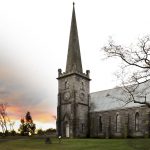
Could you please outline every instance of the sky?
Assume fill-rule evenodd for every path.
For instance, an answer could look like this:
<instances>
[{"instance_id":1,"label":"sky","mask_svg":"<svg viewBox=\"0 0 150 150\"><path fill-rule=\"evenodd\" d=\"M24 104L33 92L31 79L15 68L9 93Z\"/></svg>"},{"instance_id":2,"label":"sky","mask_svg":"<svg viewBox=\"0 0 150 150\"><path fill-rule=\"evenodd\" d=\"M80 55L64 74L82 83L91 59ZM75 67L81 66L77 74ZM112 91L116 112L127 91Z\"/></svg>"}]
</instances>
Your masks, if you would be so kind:
<instances>
[{"instance_id":1,"label":"sky","mask_svg":"<svg viewBox=\"0 0 150 150\"><path fill-rule=\"evenodd\" d=\"M58 85L57 80L58 72L58 68L61 68L64 72L66 63L69 37L72 12L72 0L12 0L0 0L0 103L6 103L9 105L7 110L11 120L15 122L15 128L18 129L20 118L25 116L26 112L30 111L33 119L37 126L37 128L55 128L55 119L57 107L57 101ZM113 88L119 84L114 75L119 67L119 61L114 59L106 60L101 48L107 44L110 37L119 44L127 46L136 41L140 37L150 34L150 21L149 16L150 12L149 5L150 4L149 0L74 0L75 4L76 15L82 60L84 72L86 70L90 70L91 83L90 90L92 92Z\"/></svg>"}]
</instances>

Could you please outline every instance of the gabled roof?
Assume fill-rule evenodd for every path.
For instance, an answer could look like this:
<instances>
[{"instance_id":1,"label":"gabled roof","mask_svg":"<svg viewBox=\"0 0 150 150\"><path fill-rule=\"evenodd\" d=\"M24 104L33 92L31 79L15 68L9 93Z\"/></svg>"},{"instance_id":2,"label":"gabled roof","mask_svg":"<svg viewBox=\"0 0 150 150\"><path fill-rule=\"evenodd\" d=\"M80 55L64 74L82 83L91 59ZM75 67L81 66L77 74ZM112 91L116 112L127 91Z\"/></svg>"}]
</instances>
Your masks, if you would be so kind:
<instances>
[{"instance_id":1,"label":"gabled roof","mask_svg":"<svg viewBox=\"0 0 150 150\"><path fill-rule=\"evenodd\" d=\"M139 107L142 105L138 103L131 102L127 104L125 103L128 99L129 98L125 92L121 87L117 87L117 88L107 90L96 92L90 94L91 98L90 103L91 107L91 111L102 111L113 110L126 108L131 107ZM147 95L146 97L147 101L150 101L150 88L145 88L148 86L150 86L150 80L149 82L142 84L138 89L138 91L142 91L144 96L144 93L147 93ZM145 100L144 97L138 97L137 95L136 100L140 101L144 101Z\"/></svg>"}]
</instances>

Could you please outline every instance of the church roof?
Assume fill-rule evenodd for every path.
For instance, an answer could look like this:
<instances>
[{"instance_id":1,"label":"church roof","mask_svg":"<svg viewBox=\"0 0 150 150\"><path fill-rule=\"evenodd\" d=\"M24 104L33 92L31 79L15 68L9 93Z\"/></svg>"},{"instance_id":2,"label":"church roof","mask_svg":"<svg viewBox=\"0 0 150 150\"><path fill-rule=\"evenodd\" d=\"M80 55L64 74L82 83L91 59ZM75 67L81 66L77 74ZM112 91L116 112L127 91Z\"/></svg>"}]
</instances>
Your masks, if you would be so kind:
<instances>
[{"instance_id":1,"label":"church roof","mask_svg":"<svg viewBox=\"0 0 150 150\"><path fill-rule=\"evenodd\" d=\"M67 61L66 66L66 73L72 72L76 72L80 73L84 72L82 70L82 64L81 59L80 48L78 34L76 19L75 9L74 6L74 2L73 4L72 19L71 24L70 35L68 49Z\"/></svg>"},{"instance_id":2,"label":"church roof","mask_svg":"<svg viewBox=\"0 0 150 150\"><path fill-rule=\"evenodd\" d=\"M125 102L127 102L129 97L128 97L126 92L121 87L117 87L117 88L107 90L96 92L90 94L91 98L90 102L91 108L91 112L94 111L104 111L120 109L134 107L140 107L141 105L142 104L132 102L128 103ZM147 83L142 85L137 89L143 91L146 93L147 93L146 99L150 102L150 89L145 87L149 87L150 83L150 82ZM137 96L136 99L136 101L143 101L145 100L144 97ZM144 96L144 93L143 94Z\"/></svg>"}]
</instances>

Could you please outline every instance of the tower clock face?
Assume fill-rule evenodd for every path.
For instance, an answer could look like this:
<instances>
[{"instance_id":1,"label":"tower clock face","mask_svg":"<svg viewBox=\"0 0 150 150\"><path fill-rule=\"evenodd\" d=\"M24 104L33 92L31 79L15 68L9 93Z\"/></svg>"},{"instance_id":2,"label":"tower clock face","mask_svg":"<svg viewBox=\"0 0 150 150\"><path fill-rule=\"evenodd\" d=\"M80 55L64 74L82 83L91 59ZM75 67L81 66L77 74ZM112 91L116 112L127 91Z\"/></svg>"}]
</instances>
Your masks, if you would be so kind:
<instances>
[{"instance_id":1,"label":"tower clock face","mask_svg":"<svg viewBox=\"0 0 150 150\"><path fill-rule=\"evenodd\" d=\"M85 94L84 93L80 93L80 95L79 96L82 101L84 100Z\"/></svg>"},{"instance_id":2,"label":"tower clock face","mask_svg":"<svg viewBox=\"0 0 150 150\"><path fill-rule=\"evenodd\" d=\"M70 92L65 92L64 95L64 100L67 100L65 101L69 100L71 95Z\"/></svg>"}]
</instances>

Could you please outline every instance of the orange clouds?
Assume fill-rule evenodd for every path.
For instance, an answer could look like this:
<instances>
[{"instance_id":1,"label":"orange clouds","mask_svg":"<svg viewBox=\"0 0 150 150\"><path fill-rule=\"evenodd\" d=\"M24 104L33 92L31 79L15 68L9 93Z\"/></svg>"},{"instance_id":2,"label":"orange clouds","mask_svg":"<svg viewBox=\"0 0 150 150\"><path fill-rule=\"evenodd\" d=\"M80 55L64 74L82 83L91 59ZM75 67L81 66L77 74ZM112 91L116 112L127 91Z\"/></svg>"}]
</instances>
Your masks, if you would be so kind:
<instances>
[{"instance_id":1,"label":"orange clouds","mask_svg":"<svg viewBox=\"0 0 150 150\"><path fill-rule=\"evenodd\" d=\"M52 122L56 121L55 120L55 117L54 119L53 114L47 113L42 113L44 114L38 113L36 114L34 114L33 118L34 116L33 120L34 120L45 123Z\"/></svg>"},{"instance_id":2,"label":"orange clouds","mask_svg":"<svg viewBox=\"0 0 150 150\"><path fill-rule=\"evenodd\" d=\"M8 112L12 112L19 113L21 112L21 108L19 107L13 106L9 106L7 109Z\"/></svg>"},{"instance_id":3,"label":"orange clouds","mask_svg":"<svg viewBox=\"0 0 150 150\"><path fill-rule=\"evenodd\" d=\"M51 112L42 111L42 110L40 111L36 110L37 108L34 109L34 108L30 110L25 110L25 108L23 108L16 106L8 106L7 110L10 120L19 120L26 115L26 112L29 111L31 112L31 115L33 119L33 121L36 121L44 123L48 123L55 122L55 119L54 114L50 113Z\"/></svg>"},{"instance_id":4,"label":"orange clouds","mask_svg":"<svg viewBox=\"0 0 150 150\"><path fill-rule=\"evenodd\" d=\"M7 111L9 116L11 120L18 120L19 119L20 120L22 112L22 109L20 107L12 106L8 106Z\"/></svg>"}]
</instances>

